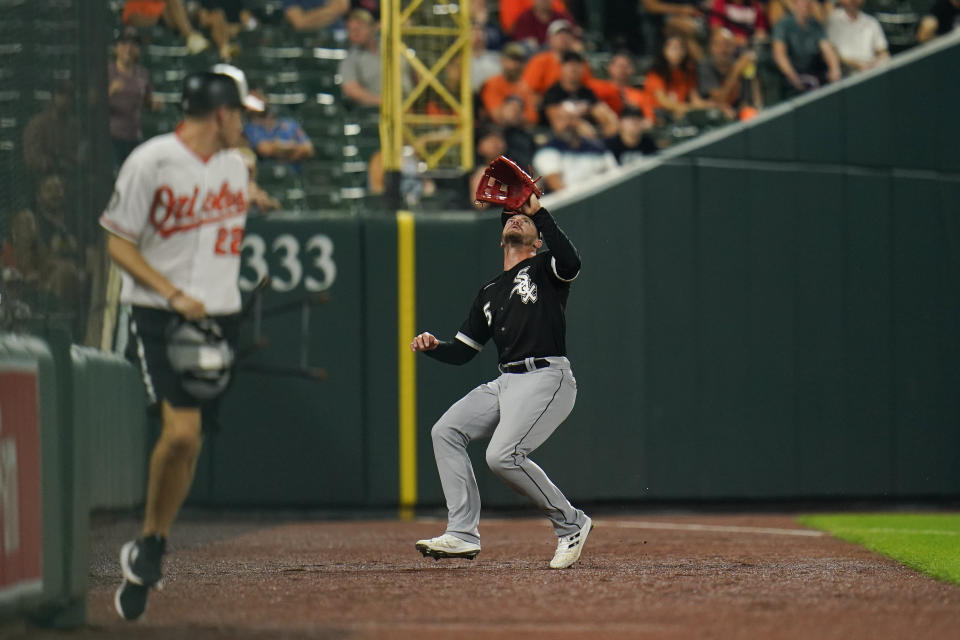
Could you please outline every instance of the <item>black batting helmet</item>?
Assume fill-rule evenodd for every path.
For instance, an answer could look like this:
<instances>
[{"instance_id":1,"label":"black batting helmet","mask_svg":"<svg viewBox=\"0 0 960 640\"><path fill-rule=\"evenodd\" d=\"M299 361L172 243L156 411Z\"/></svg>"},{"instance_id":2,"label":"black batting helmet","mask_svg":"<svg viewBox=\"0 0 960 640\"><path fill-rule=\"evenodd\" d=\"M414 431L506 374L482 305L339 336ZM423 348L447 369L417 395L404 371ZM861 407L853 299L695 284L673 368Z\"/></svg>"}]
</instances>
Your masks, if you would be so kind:
<instances>
[{"instance_id":1,"label":"black batting helmet","mask_svg":"<svg viewBox=\"0 0 960 640\"><path fill-rule=\"evenodd\" d=\"M221 106L250 109L256 111L262 111L264 107L263 102L254 96L248 94L247 83L244 73L239 69L230 65L222 64L216 66L210 71L191 72L184 78L182 91L181 104L184 114L194 116L206 115Z\"/></svg>"}]
</instances>

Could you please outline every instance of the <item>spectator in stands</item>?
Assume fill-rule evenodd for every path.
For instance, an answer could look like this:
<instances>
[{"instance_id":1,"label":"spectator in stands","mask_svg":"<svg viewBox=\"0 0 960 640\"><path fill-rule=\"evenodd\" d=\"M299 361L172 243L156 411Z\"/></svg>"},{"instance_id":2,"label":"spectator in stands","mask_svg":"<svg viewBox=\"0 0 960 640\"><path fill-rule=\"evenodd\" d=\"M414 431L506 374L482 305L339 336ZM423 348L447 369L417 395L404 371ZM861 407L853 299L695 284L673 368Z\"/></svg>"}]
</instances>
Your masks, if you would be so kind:
<instances>
[{"instance_id":1,"label":"spectator in stands","mask_svg":"<svg viewBox=\"0 0 960 640\"><path fill-rule=\"evenodd\" d=\"M644 87L651 97L654 108L668 113L674 119L682 119L689 110L703 108L707 106L697 92L697 81L695 63L686 46L686 40L681 36L675 35L667 38L663 45L657 52L652 66L646 77Z\"/></svg>"},{"instance_id":2,"label":"spectator in stands","mask_svg":"<svg viewBox=\"0 0 960 640\"><path fill-rule=\"evenodd\" d=\"M642 89L637 88L631 85L631 81L635 72L635 68L632 56L627 52L619 52L612 56L607 66L608 80L591 79L587 86L619 116L626 104L646 110L649 106L648 94ZM649 118L653 119L652 108L650 108Z\"/></svg>"},{"instance_id":3,"label":"spectator in stands","mask_svg":"<svg viewBox=\"0 0 960 640\"><path fill-rule=\"evenodd\" d=\"M249 177L248 190L249 201L251 208L251 213L263 213L282 208L279 201L261 188L256 181L257 175L257 155L255 151L248 146L244 146L237 149L241 156L248 170Z\"/></svg>"},{"instance_id":4,"label":"spectator in stands","mask_svg":"<svg viewBox=\"0 0 960 640\"><path fill-rule=\"evenodd\" d=\"M627 105L622 111L617 134L605 140L605 146L614 156L619 164L623 165L631 163L642 157L654 154L659 150L656 143L652 137L647 132L653 124L645 115L643 111L635 106Z\"/></svg>"},{"instance_id":5,"label":"spectator in stands","mask_svg":"<svg viewBox=\"0 0 960 640\"><path fill-rule=\"evenodd\" d=\"M35 215L28 209L23 209L12 216L9 225L9 231L3 242L2 252L3 280L6 285L16 283L17 289L34 289L39 286L46 264L47 253L40 242Z\"/></svg>"},{"instance_id":6,"label":"spectator in stands","mask_svg":"<svg viewBox=\"0 0 960 640\"><path fill-rule=\"evenodd\" d=\"M887 42L881 26L877 19L862 12L863 0L837 0L838 7L834 8L827 19L826 29L828 38L836 52L842 67L847 74L870 69L888 59L889 55Z\"/></svg>"},{"instance_id":7,"label":"spectator in stands","mask_svg":"<svg viewBox=\"0 0 960 640\"><path fill-rule=\"evenodd\" d=\"M525 168L532 166L533 158L536 148L536 144L526 119L525 112L526 104L523 98L517 95L510 95L505 98L499 112L500 118L499 122L503 127L503 134L507 149L506 155Z\"/></svg>"},{"instance_id":8,"label":"spectator in stands","mask_svg":"<svg viewBox=\"0 0 960 640\"><path fill-rule=\"evenodd\" d=\"M544 47L548 41L547 31L550 25L557 20L564 20L575 26L575 19L565 10L555 10L552 6L552 0L533 0L533 5L528 9L519 15L513 26L511 33L511 39L524 45L532 51L538 50Z\"/></svg>"},{"instance_id":9,"label":"spectator in stands","mask_svg":"<svg viewBox=\"0 0 960 640\"><path fill-rule=\"evenodd\" d=\"M208 30L222 60L229 60L235 57L239 52L239 47L234 40L240 32L243 25L249 24L252 19L252 14L245 8L244 0L200 0L200 7L197 13L198 25Z\"/></svg>"},{"instance_id":10,"label":"spectator in stands","mask_svg":"<svg viewBox=\"0 0 960 640\"><path fill-rule=\"evenodd\" d=\"M363 9L355 9L349 13L347 20L347 34L351 47L347 56L340 63L339 72L342 78L342 90L346 98L360 105L371 106L379 106L381 101L381 58L377 26L371 13Z\"/></svg>"},{"instance_id":11,"label":"spectator in stands","mask_svg":"<svg viewBox=\"0 0 960 640\"><path fill-rule=\"evenodd\" d=\"M377 23L380 19L380 0L351 0L350 3L351 9L363 9L369 12Z\"/></svg>"},{"instance_id":12,"label":"spectator in stands","mask_svg":"<svg viewBox=\"0 0 960 640\"><path fill-rule=\"evenodd\" d=\"M254 88L250 93L263 101L266 107L264 111L259 113L251 112L249 120L244 127L244 134L251 147L256 153L259 159L289 166L295 170L299 170L299 162L314 155L313 145L300 125L291 118L276 117L269 105L266 95L261 88Z\"/></svg>"},{"instance_id":13,"label":"spectator in stands","mask_svg":"<svg viewBox=\"0 0 960 640\"><path fill-rule=\"evenodd\" d=\"M517 20L522 14L533 6L535 0L499 0L499 17L501 26L504 33L511 34ZM551 6L554 11L559 12L567 12L567 8L563 0L552 0Z\"/></svg>"},{"instance_id":14,"label":"spectator in stands","mask_svg":"<svg viewBox=\"0 0 960 640\"><path fill-rule=\"evenodd\" d=\"M485 33L482 23L472 22L471 39L470 79L472 91L475 95L489 78L499 75L502 71L500 55L487 49Z\"/></svg>"},{"instance_id":15,"label":"spectator in stands","mask_svg":"<svg viewBox=\"0 0 960 640\"><path fill-rule=\"evenodd\" d=\"M478 186L485 170L491 161L507 152L507 145L501 128L497 125L487 124L478 129L475 134L475 143L476 153L475 170L470 176L468 184L469 191L468 193L469 201L472 202ZM477 208L487 208L490 204L482 203ZM518 161L515 157L509 156L513 161Z\"/></svg>"},{"instance_id":16,"label":"spectator in stands","mask_svg":"<svg viewBox=\"0 0 960 640\"><path fill-rule=\"evenodd\" d=\"M523 72L522 79L526 86L535 93L541 95L559 79L560 75L561 57L566 51L582 51L582 45L573 32L572 24L565 20L556 20L548 27L548 35L549 49L533 56L528 62ZM589 65L583 65L583 83L588 84L592 76Z\"/></svg>"},{"instance_id":17,"label":"spectator in stands","mask_svg":"<svg viewBox=\"0 0 960 640\"><path fill-rule=\"evenodd\" d=\"M157 109L160 105L152 100L152 89L147 71L139 62L139 37L135 29L128 27L121 32L114 45L114 59L109 63L107 72L108 90L109 125L116 166L119 167L129 154L143 139L141 121L142 109L149 104Z\"/></svg>"},{"instance_id":18,"label":"spectator in stands","mask_svg":"<svg viewBox=\"0 0 960 640\"><path fill-rule=\"evenodd\" d=\"M564 119L570 117L574 119L576 128L584 137L597 138L595 127L599 127L603 136L610 136L615 134L618 128L617 116L607 104L597 99L593 91L586 87L582 82L583 68L586 64L582 55L574 50L563 53L559 80L547 90L543 98L543 107L547 120L555 131L554 121L560 112L564 112Z\"/></svg>"},{"instance_id":19,"label":"spectator in stands","mask_svg":"<svg viewBox=\"0 0 960 640\"><path fill-rule=\"evenodd\" d=\"M769 25L766 12L758 0L714 0L709 21L712 32L725 27L732 33L738 44L743 45L753 41L766 41L769 30Z\"/></svg>"},{"instance_id":20,"label":"spectator in stands","mask_svg":"<svg viewBox=\"0 0 960 640\"><path fill-rule=\"evenodd\" d=\"M704 29L704 12L702 8L704 0L642 0L642 7L645 14L659 36L680 35L689 41L695 40Z\"/></svg>"},{"instance_id":21,"label":"spectator in stands","mask_svg":"<svg viewBox=\"0 0 960 640\"><path fill-rule=\"evenodd\" d=\"M795 6L795 0L768 0L766 10L769 25L774 25L786 16L794 12ZM817 21L823 24L833 3L833 0L812 0L809 12Z\"/></svg>"},{"instance_id":22,"label":"spectator in stands","mask_svg":"<svg viewBox=\"0 0 960 640\"><path fill-rule=\"evenodd\" d=\"M350 9L350 0L284 0L284 16L288 23L295 31L304 32L319 31L339 21Z\"/></svg>"},{"instance_id":23,"label":"spectator in stands","mask_svg":"<svg viewBox=\"0 0 960 640\"><path fill-rule=\"evenodd\" d=\"M491 18L487 0L471 0L470 9L471 20L477 24L482 25L485 35L487 49L495 51L502 49L505 41L504 34L498 22Z\"/></svg>"},{"instance_id":24,"label":"spectator in stands","mask_svg":"<svg viewBox=\"0 0 960 640\"><path fill-rule=\"evenodd\" d=\"M926 42L937 36L945 35L956 29L960 29L960 0L936 0L927 15L923 17L917 31L917 40L921 43Z\"/></svg>"},{"instance_id":25,"label":"spectator in stands","mask_svg":"<svg viewBox=\"0 0 960 640\"><path fill-rule=\"evenodd\" d=\"M516 96L523 106L522 112L527 124L532 125L536 124L538 119L536 99L532 92L521 80L521 76L526 58L526 53L522 46L516 43L508 43L501 52L501 63L502 73L488 79L484 84L480 93L481 102L489 117L496 123L506 126L507 122L501 110L507 97Z\"/></svg>"},{"instance_id":26,"label":"spectator in stands","mask_svg":"<svg viewBox=\"0 0 960 640\"><path fill-rule=\"evenodd\" d=\"M553 137L535 153L533 161L535 172L542 176L548 191L559 191L570 185L581 183L587 178L604 173L615 168L617 164L613 154L608 151L599 140L584 138L578 129L578 119L564 111L560 111L551 123Z\"/></svg>"},{"instance_id":27,"label":"spectator in stands","mask_svg":"<svg viewBox=\"0 0 960 640\"><path fill-rule=\"evenodd\" d=\"M16 214L11 223L10 241L3 247L3 262L5 267L16 270L11 276L22 283L27 289L51 294L57 297L65 309L78 309L83 293L82 284L86 281L85 273L81 268L82 250L75 234L69 227L65 212L66 199L63 181L58 175L50 175L41 180L37 193L35 211L23 210Z\"/></svg>"},{"instance_id":28,"label":"spectator in stands","mask_svg":"<svg viewBox=\"0 0 960 640\"><path fill-rule=\"evenodd\" d=\"M28 168L39 175L43 175L56 172L65 172L77 166L80 156L77 119L73 114L74 85L68 81L60 84L53 90L51 99L47 107L31 119L24 128L23 141L24 161Z\"/></svg>"},{"instance_id":29,"label":"spectator in stands","mask_svg":"<svg viewBox=\"0 0 960 640\"><path fill-rule=\"evenodd\" d=\"M35 211L39 241L46 247L52 257L79 265L82 260L82 250L78 239L75 221L67 220L66 191L63 179L58 175L52 174L43 178L38 185L35 203Z\"/></svg>"},{"instance_id":30,"label":"spectator in stands","mask_svg":"<svg viewBox=\"0 0 960 640\"><path fill-rule=\"evenodd\" d=\"M194 29L190 22L182 0L126 0L121 17L123 23L137 28L155 26L162 17L168 29L177 31L185 40L189 53L198 53L206 49L209 45L207 39Z\"/></svg>"},{"instance_id":31,"label":"spectator in stands","mask_svg":"<svg viewBox=\"0 0 960 640\"><path fill-rule=\"evenodd\" d=\"M713 31L709 44L709 55L699 62L697 75L698 83L698 94L713 106L722 110L728 119L738 119L753 113L762 105L762 94L756 70L756 52L747 49L737 56L737 42L733 33L724 26Z\"/></svg>"},{"instance_id":32,"label":"spectator in stands","mask_svg":"<svg viewBox=\"0 0 960 640\"><path fill-rule=\"evenodd\" d=\"M833 48L827 39L823 27L811 14L812 0L794 0L794 13L785 17L774 25L772 50L774 59L783 76L787 95L795 95L820 86L826 82L835 82L842 77L839 61Z\"/></svg>"}]
</instances>

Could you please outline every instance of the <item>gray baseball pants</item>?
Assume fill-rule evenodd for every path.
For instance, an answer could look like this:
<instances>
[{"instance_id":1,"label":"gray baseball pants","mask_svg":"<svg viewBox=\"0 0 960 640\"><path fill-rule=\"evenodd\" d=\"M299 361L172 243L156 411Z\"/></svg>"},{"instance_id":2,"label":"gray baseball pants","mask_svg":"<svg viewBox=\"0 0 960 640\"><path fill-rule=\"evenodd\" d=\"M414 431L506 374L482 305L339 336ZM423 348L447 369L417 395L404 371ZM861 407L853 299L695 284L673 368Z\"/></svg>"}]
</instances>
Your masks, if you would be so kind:
<instances>
[{"instance_id":1,"label":"gray baseball pants","mask_svg":"<svg viewBox=\"0 0 960 640\"><path fill-rule=\"evenodd\" d=\"M448 409L431 430L435 456L448 511L447 533L469 542L479 543L478 526L481 508L478 486L466 447L472 440L490 438L485 459L491 470L509 486L539 507L552 522L556 534L561 537L576 533L585 522L585 513L572 505L541 469L527 456L547 440L574 407L577 390L567 357L550 357L550 366L522 373L506 373L491 382L478 386Z\"/></svg>"}]
</instances>

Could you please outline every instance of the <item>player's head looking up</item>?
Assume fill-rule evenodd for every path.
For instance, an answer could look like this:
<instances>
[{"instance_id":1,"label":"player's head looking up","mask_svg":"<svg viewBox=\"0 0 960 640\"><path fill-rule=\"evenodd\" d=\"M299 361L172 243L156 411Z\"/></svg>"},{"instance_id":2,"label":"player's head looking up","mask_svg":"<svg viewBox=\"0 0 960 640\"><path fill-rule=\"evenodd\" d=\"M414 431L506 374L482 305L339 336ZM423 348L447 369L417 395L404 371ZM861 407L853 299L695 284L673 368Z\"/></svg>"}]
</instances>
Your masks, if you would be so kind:
<instances>
[{"instance_id":1,"label":"player's head looking up","mask_svg":"<svg viewBox=\"0 0 960 640\"><path fill-rule=\"evenodd\" d=\"M501 246L507 248L521 248L530 251L532 255L543 245L536 226L530 216L523 214L515 214L508 218L504 224L501 236Z\"/></svg>"},{"instance_id":2,"label":"player's head looking up","mask_svg":"<svg viewBox=\"0 0 960 640\"><path fill-rule=\"evenodd\" d=\"M214 153L222 149L239 146L243 136L243 109L259 112L265 110L263 101L249 93L245 76L241 70L230 65L221 64L208 71L190 73L184 78L181 102L185 118L181 136L185 139L196 139L199 149L194 149L203 154Z\"/></svg>"}]
</instances>

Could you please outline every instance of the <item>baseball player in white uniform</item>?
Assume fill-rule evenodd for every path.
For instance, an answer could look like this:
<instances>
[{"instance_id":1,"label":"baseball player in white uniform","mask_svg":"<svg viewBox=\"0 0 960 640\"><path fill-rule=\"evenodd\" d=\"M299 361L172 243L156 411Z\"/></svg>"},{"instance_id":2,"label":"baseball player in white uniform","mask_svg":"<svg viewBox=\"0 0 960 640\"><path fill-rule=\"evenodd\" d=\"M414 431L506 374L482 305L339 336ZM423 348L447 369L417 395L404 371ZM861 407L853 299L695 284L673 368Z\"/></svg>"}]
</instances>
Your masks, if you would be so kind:
<instances>
[{"instance_id":1,"label":"baseball player in white uniform","mask_svg":"<svg viewBox=\"0 0 960 640\"><path fill-rule=\"evenodd\" d=\"M133 621L145 611L148 590L160 583L162 558L173 522L189 490L202 441L201 408L223 390L222 380L229 375L229 347L223 348L241 306L238 278L248 199L248 171L236 147L241 143L243 107L262 111L264 103L248 94L245 77L238 68L218 64L212 71L189 74L184 80L182 102L184 119L175 132L154 137L133 151L121 168L111 201L99 221L108 233L108 252L124 273L121 302L131 305L131 333L128 354L141 369L148 398L160 411L162 430L151 457L142 537L123 546L120 556L123 580L114 600L119 615ZM171 352L171 335L186 323L209 344L188 349L187 364ZM204 376L212 376L212 392L203 392Z\"/></svg>"}]
</instances>

